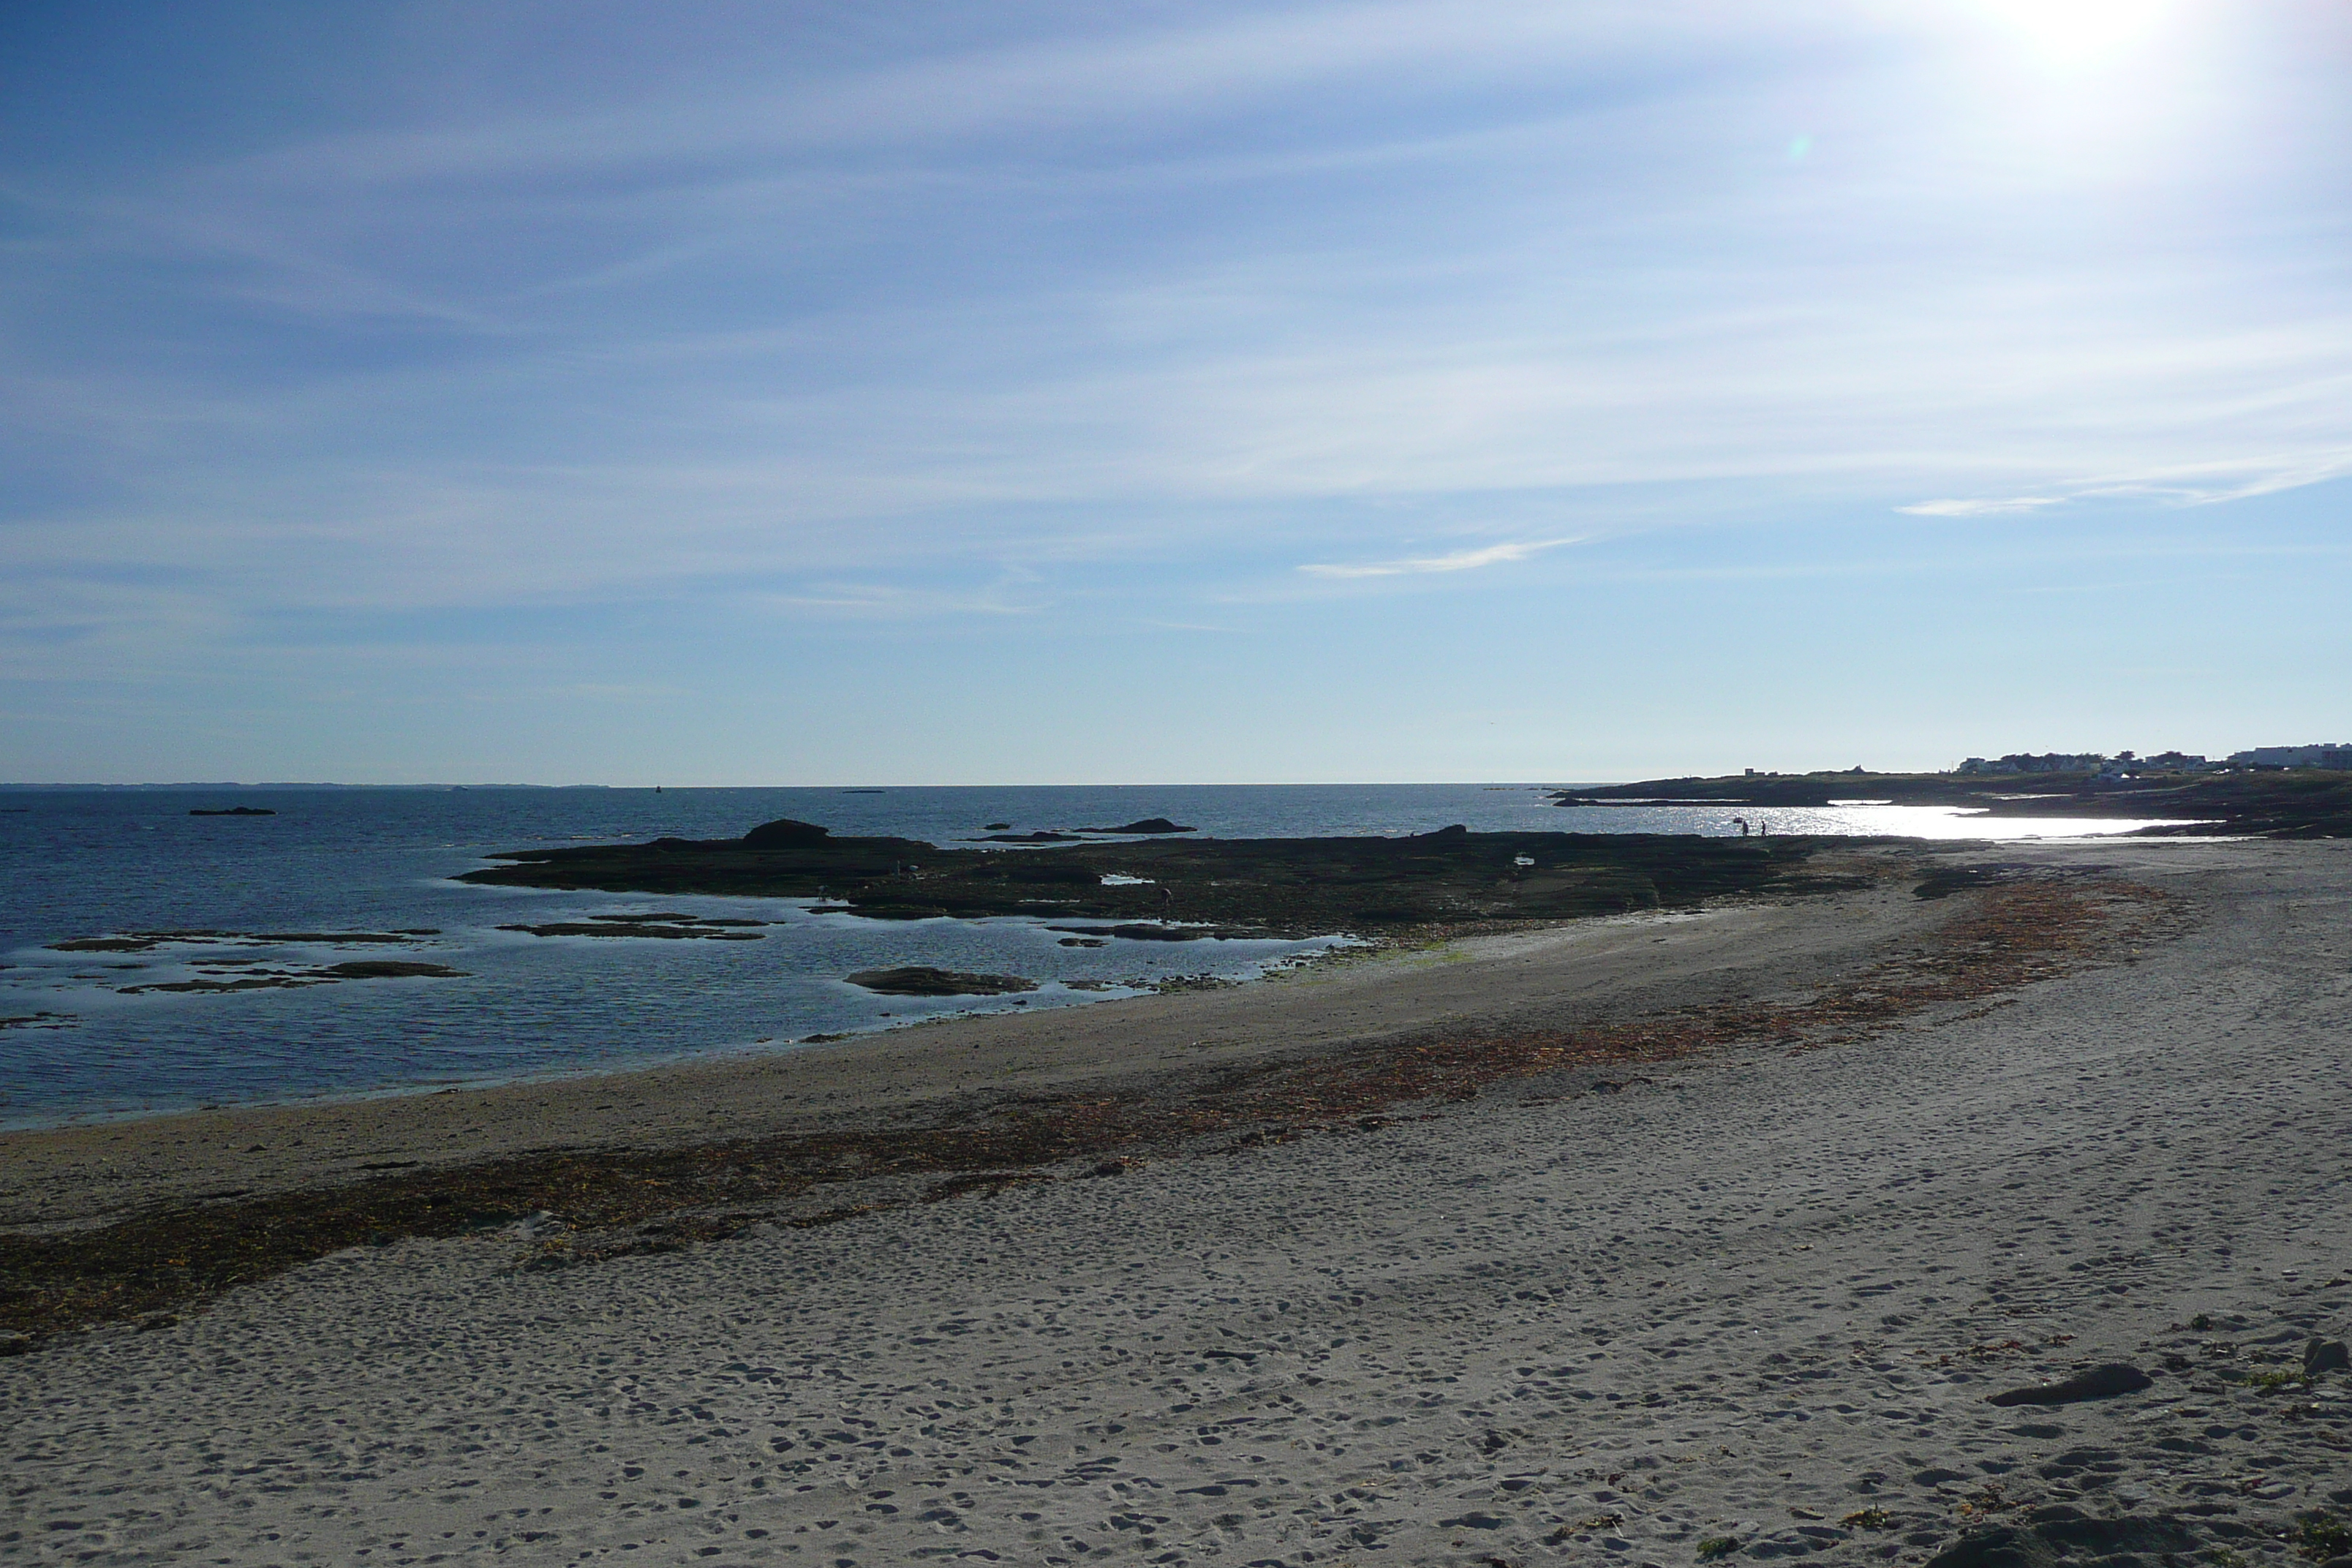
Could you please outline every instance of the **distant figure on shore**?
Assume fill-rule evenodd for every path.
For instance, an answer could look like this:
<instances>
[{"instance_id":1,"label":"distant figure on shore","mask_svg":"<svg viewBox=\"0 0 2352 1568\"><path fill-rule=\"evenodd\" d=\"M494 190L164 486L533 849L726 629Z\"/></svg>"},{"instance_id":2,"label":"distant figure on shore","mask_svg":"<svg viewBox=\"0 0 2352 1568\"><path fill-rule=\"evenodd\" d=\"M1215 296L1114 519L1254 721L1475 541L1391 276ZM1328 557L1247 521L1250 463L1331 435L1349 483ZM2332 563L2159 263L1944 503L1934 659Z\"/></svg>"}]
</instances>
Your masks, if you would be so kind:
<instances>
[{"instance_id":1,"label":"distant figure on shore","mask_svg":"<svg viewBox=\"0 0 2352 1568\"><path fill-rule=\"evenodd\" d=\"M1744 817L1734 816L1731 820L1739 828L1739 836L1743 838L1748 837L1750 834L1750 826Z\"/></svg>"}]
</instances>

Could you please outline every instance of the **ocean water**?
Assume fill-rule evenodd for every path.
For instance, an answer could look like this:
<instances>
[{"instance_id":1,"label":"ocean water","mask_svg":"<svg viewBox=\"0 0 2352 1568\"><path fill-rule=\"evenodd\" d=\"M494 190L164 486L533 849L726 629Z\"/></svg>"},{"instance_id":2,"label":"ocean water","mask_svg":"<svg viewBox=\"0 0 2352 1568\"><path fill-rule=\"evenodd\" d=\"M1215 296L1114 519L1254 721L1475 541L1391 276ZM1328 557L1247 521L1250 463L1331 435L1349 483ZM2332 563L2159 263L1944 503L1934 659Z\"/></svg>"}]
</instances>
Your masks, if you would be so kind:
<instances>
[{"instance_id":1,"label":"ocean water","mask_svg":"<svg viewBox=\"0 0 2352 1568\"><path fill-rule=\"evenodd\" d=\"M1082 1005L1182 974L1246 979L1341 940L1149 942L1067 949L1036 920L879 921L807 914L804 900L554 892L476 887L450 880L498 850L659 837L724 837L781 816L818 822L841 834L887 834L955 845L1002 821L1022 829L1102 826L1164 815L1220 837L1415 833L1459 822L1479 830L1737 833L1737 815L1781 833L1902 834L1930 837L2076 837L2143 826L2130 821L1981 819L1938 809L1857 805L1814 811L1675 806L1556 808L1539 785L640 790L486 788L353 790L238 789L0 792L0 1128L216 1105L389 1092L627 1067L703 1053L802 1049L804 1036L882 1029L946 1014ZM495 928L652 910L768 921L756 942L540 938ZM365 979L295 988L193 994L131 988L236 976L237 962L280 968L379 959L439 963L462 977ZM1024 997L928 999L877 997L841 978L857 969L898 963L1024 975L1042 984ZM49 943L110 933L192 930L234 934L130 952L58 952ZM266 934L426 929L436 932L398 948L256 939ZM271 817L192 817L189 810L245 804L273 809Z\"/></svg>"}]
</instances>

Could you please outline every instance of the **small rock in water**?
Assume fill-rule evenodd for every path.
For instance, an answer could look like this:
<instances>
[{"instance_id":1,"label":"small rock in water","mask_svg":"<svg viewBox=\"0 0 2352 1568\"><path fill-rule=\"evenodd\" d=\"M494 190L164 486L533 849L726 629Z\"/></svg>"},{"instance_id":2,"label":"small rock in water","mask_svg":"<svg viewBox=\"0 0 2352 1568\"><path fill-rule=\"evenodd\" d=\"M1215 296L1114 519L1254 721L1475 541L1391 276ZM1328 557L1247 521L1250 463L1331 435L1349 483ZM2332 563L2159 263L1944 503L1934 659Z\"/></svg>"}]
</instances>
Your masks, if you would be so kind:
<instances>
[{"instance_id":1,"label":"small rock in water","mask_svg":"<svg viewBox=\"0 0 2352 1568\"><path fill-rule=\"evenodd\" d=\"M849 983L882 994L916 996L993 995L1037 990L1037 982L1016 976L954 972L929 966L908 965L860 971L846 976Z\"/></svg>"},{"instance_id":2,"label":"small rock in water","mask_svg":"<svg viewBox=\"0 0 2352 1568\"><path fill-rule=\"evenodd\" d=\"M750 941L762 940L753 933L730 928L768 924L758 921L709 918L664 911L643 914L595 914L580 921L565 921L536 925L522 923L502 924L496 929L548 937L583 936L600 938L636 938L675 940Z\"/></svg>"},{"instance_id":3,"label":"small rock in water","mask_svg":"<svg viewBox=\"0 0 2352 1568\"><path fill-rule=\"evenodd\" d=\"M1046 930L1069 932L1084 937L1101 938L1115 937L1133 941L1187 942L1205 939L1216 935L1216 931L1198 927L1175 926L1147 922L1128 922L1115 925L1052 925Z\"/></svg>"},{"instance_id":4,"label":"small rock in water","mask_svg":"<svg viewBox=\"0 0 2352 1568\"><path fill-rule=\"evenodd\" d=\"M365 979L415 977L466 977L466 973L438 963L393 961L353 961L325 966L315 973L347 979Z\"/></svg>"},{"instance_id":5,"label":"small rock in water","mask_svg":"<svg viewBox=\"0 0 2352 1568\"><path fill-rule=\"evenodd\" d=\"M2105 1363L2058 1383L2009 1390L1989 1396L1987 1403L2000 1407L2027 1405L2048 1405L2074 1403L2143 1390L2152 1385L2152 1379L2136 1368L2124 1363Z\"/></svg>"}]
</instances>

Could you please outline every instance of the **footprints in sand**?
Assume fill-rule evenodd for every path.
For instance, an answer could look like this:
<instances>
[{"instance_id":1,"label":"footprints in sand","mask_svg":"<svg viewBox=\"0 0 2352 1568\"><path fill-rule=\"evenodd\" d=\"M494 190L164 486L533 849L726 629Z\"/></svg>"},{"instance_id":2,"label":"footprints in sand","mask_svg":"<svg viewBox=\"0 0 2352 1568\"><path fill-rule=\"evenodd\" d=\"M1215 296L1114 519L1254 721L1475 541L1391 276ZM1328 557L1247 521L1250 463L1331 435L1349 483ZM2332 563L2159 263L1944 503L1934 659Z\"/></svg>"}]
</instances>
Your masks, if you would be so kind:
<instances>
[{"instance_id":1,"label":"footprints in sand","mask_svg":"<svg viewBox=\"0 0 2352 1568\"><path fill-rule=\"evenodd\" d=\"M1151 1163L1117 1181L1046 1183L548 1273L509 1271L515 1242L489 1237L361 1249L232 1296L205 1317L5 1361L10 1428L0 1556L16 1562L892 1565L1127 1563L1256 1568L1570 1563L1676 1568L1801 1560L1819 1566L2309 1568L2326 1518L2352 1519L2352 1379L2325 1351L2352 1330L2352 1264L2342 1228L2342 1014L2261 934L2202 943L2187 978L2148 963L2068 981L1997 1016L1745 1069L1683 1068L1615 1096L1458 1106L1435 1120ZM2147 1380L2061 1405L1990 1403L2114 1363ZM2230 1033L2255 1005L2295 1023Z\"/></svg>"}]
</instances>

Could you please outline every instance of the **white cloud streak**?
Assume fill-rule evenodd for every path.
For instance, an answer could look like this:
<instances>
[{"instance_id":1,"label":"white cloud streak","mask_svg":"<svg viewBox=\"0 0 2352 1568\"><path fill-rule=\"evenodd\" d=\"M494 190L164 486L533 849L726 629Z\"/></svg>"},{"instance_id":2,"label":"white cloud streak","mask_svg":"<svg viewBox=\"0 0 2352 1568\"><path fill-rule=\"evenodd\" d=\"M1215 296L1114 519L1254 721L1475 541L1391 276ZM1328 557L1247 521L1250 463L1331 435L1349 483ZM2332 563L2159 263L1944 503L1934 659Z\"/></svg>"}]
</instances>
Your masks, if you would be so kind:
<instances>
[{"instance_id":1,"label":"white cloud streak","mask_svg":"<svg viewBox=\"0 0 2352 1568\"><path fill-rule=\"evenodd\" d=\"M1297 568L1303 573L1329 579L1357 579L1464 572L1507 563L1519 562L1542 552L1581 542L1574 538L1501 543L1439 555L1358 563L1307 563Z\"/></svg>"},{"instance_id":2,"label":"white cloud streak","mask_svg":"<svg viewBox=\"0 0 2352 1568\"><path fill-rule=\"evenodd\" d=\"M2045 508L2062 504L2061 498L2027 496L2022 497L1933 500L1895 508L1898 512L1910 515L1934 517L1972 517L2031 512Z\"/></svg>"}]
</instances>

